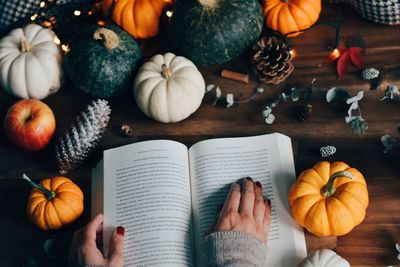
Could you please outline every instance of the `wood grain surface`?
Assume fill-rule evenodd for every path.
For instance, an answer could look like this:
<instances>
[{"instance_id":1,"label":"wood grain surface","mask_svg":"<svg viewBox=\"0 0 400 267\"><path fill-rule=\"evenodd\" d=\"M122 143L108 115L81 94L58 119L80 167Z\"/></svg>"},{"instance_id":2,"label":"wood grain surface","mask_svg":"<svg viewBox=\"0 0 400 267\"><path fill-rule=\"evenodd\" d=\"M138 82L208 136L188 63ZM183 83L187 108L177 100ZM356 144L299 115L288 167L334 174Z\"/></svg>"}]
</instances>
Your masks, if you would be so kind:
<instances>
[{"instance_id":1,"label":"wood grain surface","mask_svg":"<svg viewBox=\"0 0 400 267\"><path fill-rule=\"evenodd\" d=\"M365 175L370 195L370 203L365 221L346 236L335 238L318 238L306 232L307 246L309 252L325 247L333 248L354 266L376 266L399 265L394 244L400 241L400 181L399 154L389 155L383 153L380 137L385 134L399 136L397 129L400 124L400 103L395 101L379 102L388 84L400 85L400 26L393 27L374 24L362 18L348 6L345 10L345 21L342 27L342 38L347 39L355 35L363 36L367 48L363 57L366 66L378 68L384 72L384 81L377 91L369 90L368 82L361 79L358 71L352 65L341 80L337 80L335 64L319 67L328 54L328 47L334 43L335 33L333 28L321 25L315 27L298 37L288 40L297 53L294 60L295 70L285 83L275 86L261 85L266 90L253 101L228 108L212 105L214 98L212 94L208 94L197 112L184 121L173 124L162 124L149 119L137 109L131 90L126 96L111 100L112 112L110 125L98 149L85 164L68 175L81 186L85 195L85 214L75 223L61 230L52 232L42 232L29 221L25 213L25 208L30 188L20 177L24 171L36 180L57 175L54 161L53 144L40 153L29 153L16 149L6 138L2 129L0 133L0 238L0 266L22 266L30 255L42 266L64 266L71 233L88 222L90 214L90 170L100 158L101 150L143 140L166 138L182 142L189 146L197 141L217 137L245 136L276 132L280 132L292 137L297 173L320 161L319 148L327 144L336 146L337 152L330 160L341 160L358 169ZM64 133L72 121L89 102L91 98L77 90L67 81L59 93L44 100L54 111L57 122L56 136ZM231 93L243 99L252 94L258 83L253 76L248 84L241 83L221 78L219 72L223 69L252 73L248 53L239 58L220 66L199 67L208 84L216 84L226 93ZM334 86L348 88L352 95L364 89L365 97L360 104L363 115L370 127L364 136L356 136L345 123L346 107L340 103L325 103L325 91ZM288 101L274 110L276 121L273 125L265 125L260 112L284 90L294 86L305 87L315 78L316 89L312 99L306 102L295 103ZM342 7L325 3L321 19L335 22L342 12ZM313 116L303 123L296 120L295 107L305 103L313 105ZM0 118L2 124L7 109L18 100L0 91ZM47 258L42 246L47 239L55 239L54 252L64 263L58 263ZM125 122L134 128L134 136L129 138L122 137L118 132L119 124ZM158 47L147 41L144 46Z\"/></svg>"}]
</instances>

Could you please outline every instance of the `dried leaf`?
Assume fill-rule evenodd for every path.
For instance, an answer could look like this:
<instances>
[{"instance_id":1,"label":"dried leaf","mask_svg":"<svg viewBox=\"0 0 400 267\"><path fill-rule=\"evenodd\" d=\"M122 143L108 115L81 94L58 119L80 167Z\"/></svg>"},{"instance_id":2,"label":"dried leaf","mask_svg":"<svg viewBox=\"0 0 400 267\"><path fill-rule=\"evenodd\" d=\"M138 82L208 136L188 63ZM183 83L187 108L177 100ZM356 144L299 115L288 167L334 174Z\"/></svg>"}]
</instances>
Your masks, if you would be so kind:
<instances>
[{"instance_id":1,"label":"dried leaf","mask_svg":"<svg viewBox=\"0 0 400 267\"><path fill-rule=\"evenodd\" d=\"M340 79L343 74L347 71L349 63L350 57L349 50L347 49L343 51L343 52L339 58L337 64L337 69L338 79Z\"/></svg>"},{"instance_id":2,"label":"dried leaf","mask_svg":"<svg viewBox=\"0 0 400 267\"><path fill-rule=\"evenodd\" d=\"M399 253L400 251L400 244L398 243L397 242L395 246L397 250Z\"/></svg>"},{"instance_id":3,"label":"dried leaf","mask_svg":"<svg viewBox=\"0 0 400 267\"><path fill-rule=\"evenodd\" d=\"M350 47L349 50L350 57L351 61L356 68L360 70L363 68L363 62L361 58L361 54L363 50L361 47Z\"/></svg>"},{"instance_id":4,"label":"dried leaf","mask_svg":"<svg viewBox=\"0 0 400 267\"><path fill-rule=\"evenodd\" d=\"M348 111L348 115L351 117L352 116L352 112L353 110L357 110L359 108L358 103L359 102L353 102L350 106Z\"/></svg>"}]
</instances>

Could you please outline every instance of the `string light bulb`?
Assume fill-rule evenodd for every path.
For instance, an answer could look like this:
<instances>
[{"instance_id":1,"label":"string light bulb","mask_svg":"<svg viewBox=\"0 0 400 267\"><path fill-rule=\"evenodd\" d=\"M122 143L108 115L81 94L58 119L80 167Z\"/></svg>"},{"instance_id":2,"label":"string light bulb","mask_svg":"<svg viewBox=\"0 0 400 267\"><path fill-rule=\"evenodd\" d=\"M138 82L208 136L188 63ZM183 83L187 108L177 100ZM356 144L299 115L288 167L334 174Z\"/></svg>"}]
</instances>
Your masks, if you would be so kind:
<instances>
[{"instance_id":1,"label":"string light bulb","mask_svg":"<svg viewBox=\"0 0 400 267\"><path fill-rule=\"evenodd\" d=\"M36 19L38 16L38 14L35 14L30 17L31 21L37 20Z\"/></svg>"},{"instance_id":2,"label":"string light bulb","mask_svg":"<svg viewBox=\"0 0 400 267\"><path fill-rule=\"evenodd\" d=\"M172 18L173 12L174 11L169 10L167 11L166 12L166 16L170 18L171 16Z\"/></svg>"},{"instance_id":3,"label":"string light bulb","mask_svg":"<svg viewBox=\"0 0 400 267\"><path fill-rule=\"evenodd\" d=\"M42 2L40 2L39 6L40 8L44 8L46 4L43 0Z\"/></svg>"},{"instance_id":4,"label":"string light bulb","mask_svg":"<svg viewBox=\"0 0 400 267\"><path fill-rule=\"evenodd\" d=\"M68 45L63 44L62 43L61 48L65 53L69 52L70 49L69 49Z\"/></svg>"},{"instance_id":5,"label":"string light bulb","mask_svg":"<svg viewBox=\"0 0 400 267\"><path fill-rule=\"evenodd\" d=\"M79 10L75 10L74 13L75 16L80 16L81 15L81 11Z\"/></svg>"},{"instance_id":6,"label":"string light bulb","mask_svg":"<svg viewBox=\"0 0 400 267\"><path fill-rule=\"evenodd\" d=\"M289 52L291 56L291 58L295 58L297 55L297 53L295 49L291 49Z\"/></svg>"},{"instance_id":7,"label":"string light bulb","mask_svg":"<svg viewBox=\"0 0 400 267\"><path fill-rule=\"evenodd\" d=\"M62 44L61 43L60 39L56 36L53 37L53 42L58 45Z\"/></svg>"}]
</instances>

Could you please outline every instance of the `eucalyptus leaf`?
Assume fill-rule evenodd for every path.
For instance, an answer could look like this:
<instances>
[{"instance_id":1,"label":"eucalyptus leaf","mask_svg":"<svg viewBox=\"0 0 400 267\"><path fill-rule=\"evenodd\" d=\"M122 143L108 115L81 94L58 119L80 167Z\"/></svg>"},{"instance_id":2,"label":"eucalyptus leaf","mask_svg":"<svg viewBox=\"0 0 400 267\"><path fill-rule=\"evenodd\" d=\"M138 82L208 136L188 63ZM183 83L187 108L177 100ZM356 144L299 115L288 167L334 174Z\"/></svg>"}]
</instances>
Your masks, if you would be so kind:
<instances>
[{"instance_id":1,"label":"eucalyptus leaf","mask_svg":"<svg viewBox=\"0 0 400 267\"><path fill-rule=\"evenodd\" d=\"M304 93L304 99L308 99L311 98L311 97L313 93L313 87L310 87L306 89Z\"/></svg>"},{"instance_id":2,"label":"eucalyptus leaf","mask_svg":"<svg viewBox=\"0 0 400 267\"><path fill-rule=\"evenodd\" d=\"M36 261L32 256L28 256L23 266L24 267L39 267L38 263Z\"/></svg>"},{"instance_id":3,"label":"eucalyptus leaf","mask_svg":"<svg viewBox=\"0 0 400 267\"><path fill-rule=\"evenodd\" d=\"M326 99L329 104L331 102L335 99L336 95L336 87L334 87L328 90L326 95Z\"/></svg>"},{"instance_id":4,"label":"eucalyptus leaf","mask_svg":"<svg viewBox=\"0 0 400 267\"><path fill-rule=\"evenodd\" d=\"M215 88L217 87L213 84L211 84L206 87L206 92L210 92L211 91Z\"/></svg>"},{"instance_id":5,"label":"eucalyptus leaf","mask_svg":"<svg viewBox=\"0 0 400 267\"><path fill-rule=\"evenodd\" d=\"M347 99L346 103L348 104L352 104L352 103L360 101L363 97L364 95L364 91L359 91L356 96L352 97Z\"/></svg>"},{"instance_id":6,"label":"eucalyptus leaf","mask_svg":"<svg viewBox=\"0 0 400 267\"><path fill-rule=\"evenodd\" d=\"M268 124L272 124L275 120L275 116L272 114L271 114L265 118L265 122Z\"/></svg>"},{"instance_id":7,"label":"eucalyptus leaf","mask_svg":"<svg viewBox=\"0 0 400 267\"><path fill-rule=\"evenodd\" d=\"M44 243L43 248L44 250L47 254L51 254L54 249L54 245L55 241L54 239L47 239Z\"/></svg>"},{"instance_id":8,"label":"eucalyptus leaf","mask_svg":"<svg viewBox=\"0 0 400 267\"><path fill-rule=\"evenodd\" d=\"M341 101L346 101L350 96L347 90L343 88L336 88L336 98Z\"/></svg>"},{"instance_id":9,"label":"eucalyptus leaf","mask_svg":"<svg viewBox=\"0 0 400 267\"><path fill-rule=\"evenodd\" d=\"M216 87L216 98L220 98L222 96L222 92L220 88L218 87Z\"/></svg>"},{"instance_id":10,"label":"eucalyptus leaf","mask_svg":"<svg viewBox=\"0 0 400 267\"><path fill-rule=\"evenodd\" d=\"M348 125L350 123L357 118L356 116L349 116L345 117L345 120Z\"/></svg>"},{"instance_id":11,"label":"eucalyptus leaf","mask_svg":"<svg viewBox=\"0 0 400 267\"><path fill-rule=\"evenodd\" d=\"M262 111L262 115L264 119L266 118L271 114L272 110L270 107L266 107L266 109Z\"/></svg>"},{"instance_id":12,"label":"eucalyptus leaf","mask_svg":"<svg viewBox=\"0 0 400 267\"><path fill-rule=\"evenodd\" d=\"M352 120L351 123L352 131L356 134L361 135L365 133L368 128L366 121L359 116L355 118L357 119Z\"/></svg>"},{"instance_id":13,"label":"eucalyptus leaf","mask_svg":"<svg viewBox=\"0 0 400 267\"><path fill-rule=\"evenodd\" d=\"M230 93L226 95L227 108L231 107L232 105L233 107L234 101L234 95Z\"/></svg>"},{"instance_id":14,"label":"eucalyptus leaf","mask_svg":"<svg viewBox=\"0 0 400 267\"><path fill-rule=\"evenodd\" d=\"M353 116L352 115L352 111L354 110L357 110L359 107L358 102L353 102L350 106L348 112L349 117Z\"/></svg>"},{"instance_id":15,"label":"eucalyptus leaf","mask_svg":"<svg viewBox=\"0 0 400 267\"><path fill-rule=\"evenodd\" d=\"M299 99L300 98L299 93L297 89L296 89L291 92L290 97L291 97L293 102L297 102Z\"/></svg>"}]
</instances>

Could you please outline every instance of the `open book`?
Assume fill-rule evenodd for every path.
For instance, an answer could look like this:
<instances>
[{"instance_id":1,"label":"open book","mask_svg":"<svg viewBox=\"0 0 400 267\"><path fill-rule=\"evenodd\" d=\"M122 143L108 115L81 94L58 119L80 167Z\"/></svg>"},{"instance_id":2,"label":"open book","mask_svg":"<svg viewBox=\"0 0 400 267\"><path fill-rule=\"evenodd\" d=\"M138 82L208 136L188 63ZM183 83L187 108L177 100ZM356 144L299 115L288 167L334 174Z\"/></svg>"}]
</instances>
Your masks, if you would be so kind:
<instances>
[{"instance_id":1,"label":"open book","mask_svg":"<svg viewBox=\"0 0 400 267\"><path fill-rule=\"evenodd\" d=\"M126 228L125 243L125 266L206 266L201 244L204 236L216 219L218 207L223 204L232 183L248 176L262 183L265 196L272 200L272 220L268 242L269 248L266 266L281 267L296 266L307 255L304 234L302 230L290 216L287 194L289 186L295 181L295 175L292 148L290 138L281 134L260 135L262 136L213 139L202 141L189 148L178 142L166 140L145 141L104 151L103 159L92 172L92 215L102 212L104 216L103 236L104 240L104 251L107 255L110 237L115 227L122 225Z\"/></svg>"}]
</instances>

